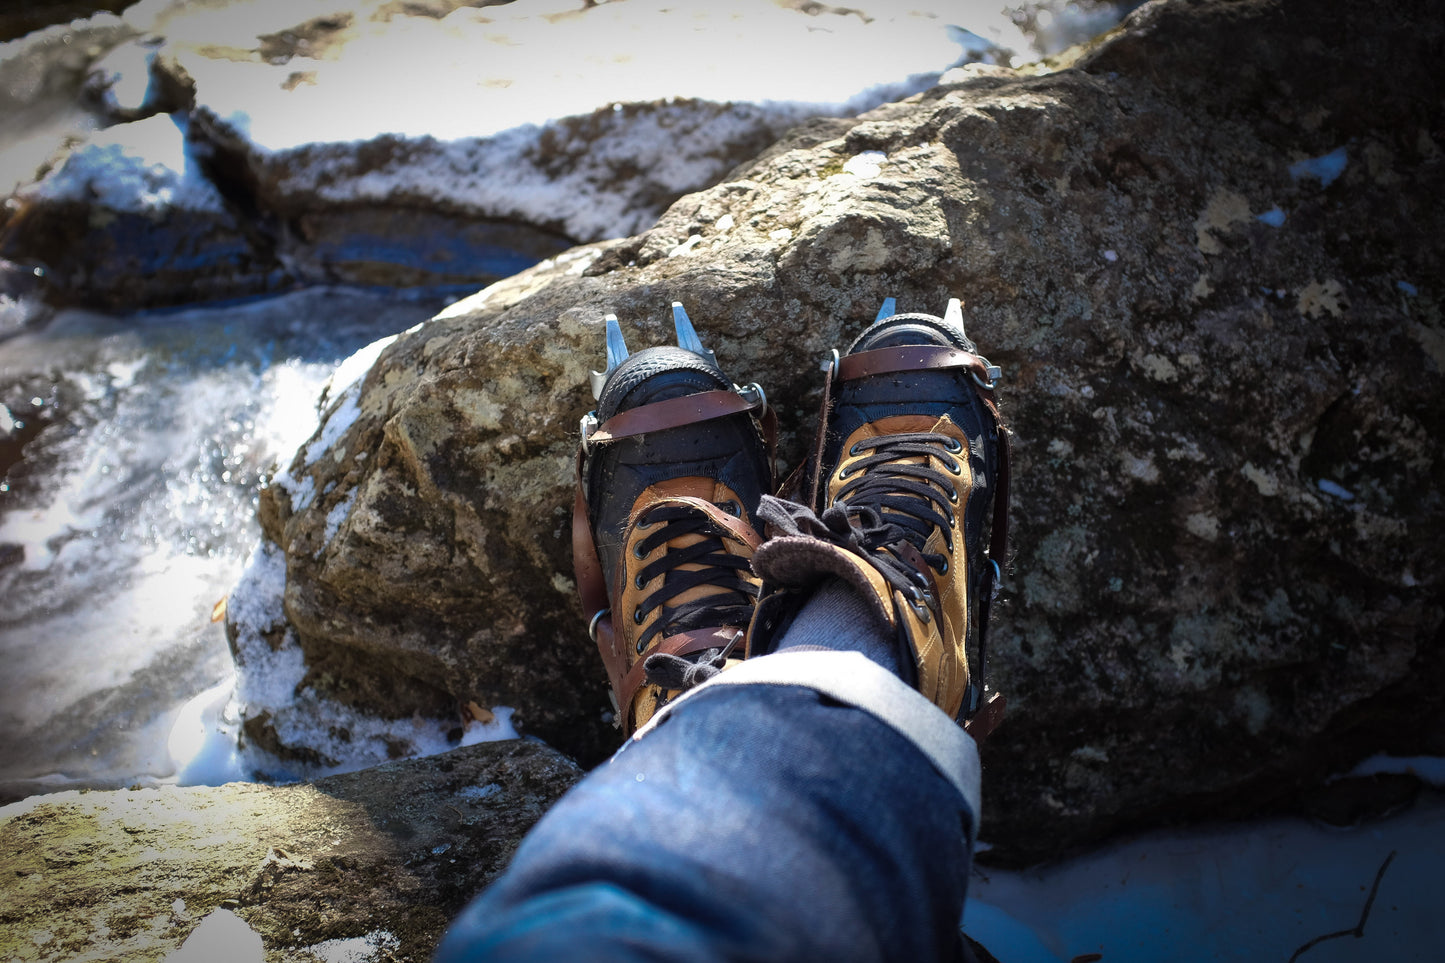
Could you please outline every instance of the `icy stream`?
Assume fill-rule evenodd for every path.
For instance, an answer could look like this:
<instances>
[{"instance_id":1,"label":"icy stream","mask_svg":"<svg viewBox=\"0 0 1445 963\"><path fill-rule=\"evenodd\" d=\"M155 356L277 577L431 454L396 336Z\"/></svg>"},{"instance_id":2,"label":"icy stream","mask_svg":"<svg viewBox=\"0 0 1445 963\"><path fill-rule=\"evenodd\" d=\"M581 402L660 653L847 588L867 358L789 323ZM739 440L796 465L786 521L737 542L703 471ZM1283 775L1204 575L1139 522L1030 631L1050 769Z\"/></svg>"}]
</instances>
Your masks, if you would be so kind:
<instances>
[{"instance_id":1,"label":"icy stream","mask_svg":"<svg viewBox=\"0 0 1445 963\"><path fill-rule=\"evenodd\" d=\"M314 430L317 393L339 362L369 343L431 316L442 302L332 289L316 289L256 302L123 318L80 312L62 312L43 330L0 343L0 383L12 441L4 450L7 469L0 504L0 719L8 737L0 746L0 801L63 788L127 785L173 779L190 764L187 781L206 782L246 776L203 731L214 734L228 692L232 665L221 625L212 621L213 608L233 586L257 540L256 492L277 457L286 458Z\"/></svg>"}]
</instances>

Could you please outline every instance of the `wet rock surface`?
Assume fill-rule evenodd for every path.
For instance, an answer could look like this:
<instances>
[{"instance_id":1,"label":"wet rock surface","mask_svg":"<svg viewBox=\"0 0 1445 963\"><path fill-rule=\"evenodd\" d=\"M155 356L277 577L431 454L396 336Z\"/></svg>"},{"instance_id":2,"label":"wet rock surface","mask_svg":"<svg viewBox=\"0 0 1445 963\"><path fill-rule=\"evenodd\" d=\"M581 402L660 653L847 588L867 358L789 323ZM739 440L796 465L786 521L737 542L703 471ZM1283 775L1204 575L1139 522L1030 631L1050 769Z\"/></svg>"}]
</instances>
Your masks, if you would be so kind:
<instances>
[{"instance_id":1,"label":"wet rock surface","mask_svg":"<svg viewBox=\"0 0 1445 963\"><path fill-rule=\"evenodd\" d=\"M582 773L571 761L539 743L513 740L461 749L446 754L292 786L244 785L67 793L36 798L0 809L6 899L0 909L0 950L6 958L38 961L86 959L162 960L205 925L229 937L193 959L257 959L278 960L351 959L427 960L446 925L466 901L498 874L527 830ZM203 933L187 951L196 954L207 941Z\"/></svg>"},{"instance_id":2,"label":"wet rock surface","mask_svg":"<svg viewBox=\"0 0 1445 963\"><path fill-rule=\"evenodd\" d=\"M924 94L853 118L808 123L715 188L683 198L643 234L583 247L501 282L395 341L354 391L331 400L320 430L260 501L264 536L285 554L284 620L312 669L304 686L369 711L400 715L468 702L517 706L517 723L590 762L614 746L603 681L572 587L568 530L576 421L590 406L585 373L602 363L602 315L615 310L634 347L667 340L668 301L681 300L733 378L763 382L781 415L785 459L801 458L820 394L818 359L852 339L889 295L905 310L941 310L948 296L963 296L968 330L1006 374L1002 404L1016 437L1013 547L989 650L994 684L1010 697L1009 718L985 749L985 834L1002 860L1043 857L1130 825L1194 814L1229 815L1291 805L1301 790L1373 750L1410 752L1442 715L1441 449L1445 348L1438 290L1441 170L1440 25L1424 5L1261 2L1150 4L1083 57L1041 76L972 68Z\"/></svg>"}]
</instances>

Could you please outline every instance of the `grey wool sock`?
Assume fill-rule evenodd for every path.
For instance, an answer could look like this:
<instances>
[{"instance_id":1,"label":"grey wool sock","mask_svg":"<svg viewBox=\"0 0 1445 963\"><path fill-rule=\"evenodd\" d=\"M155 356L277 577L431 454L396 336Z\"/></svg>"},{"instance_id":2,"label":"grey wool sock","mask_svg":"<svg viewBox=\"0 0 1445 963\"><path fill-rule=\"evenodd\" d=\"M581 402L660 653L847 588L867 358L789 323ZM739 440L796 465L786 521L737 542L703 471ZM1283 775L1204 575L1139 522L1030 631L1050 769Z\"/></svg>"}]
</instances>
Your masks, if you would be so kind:
<instances>
[{"instance_id":1,"label":"grey wool sock","mask_svg":"<svg viewBox=\"0 0 1445 963\"><path fill-rule=\"evenodd\" d=\"M854 589L840 579L831 578L824 582L806 603L779 641L776 651L794 650L799 651L816 650L857 651L896 675L900 674L896 647L889 633Z\"/></svg>"}]
</instances>

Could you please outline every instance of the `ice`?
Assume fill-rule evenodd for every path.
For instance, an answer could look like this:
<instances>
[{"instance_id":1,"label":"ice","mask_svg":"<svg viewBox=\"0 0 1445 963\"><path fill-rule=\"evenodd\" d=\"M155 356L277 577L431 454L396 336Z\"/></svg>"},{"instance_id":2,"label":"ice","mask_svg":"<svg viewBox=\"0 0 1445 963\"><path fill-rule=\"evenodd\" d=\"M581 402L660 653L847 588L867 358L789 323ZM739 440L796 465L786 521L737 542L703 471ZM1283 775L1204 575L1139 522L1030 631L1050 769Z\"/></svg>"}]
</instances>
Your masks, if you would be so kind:
<instances>
[{"instance_id":1,"label":"ice","mask_svg":"<svg viewBox=\"0 0 1445 963\"><path fill-rule=\"evenodd\" d=\"M1341 147L1324 155L1295 162L1289 166L1289 174L1296 181L1306 178L1318 179L1321 188L1327 188L1341 175L1347 165L1348 155L1346 147Z\"/></svg>"},{"instance_id":2,"label":"ice","mask_svg":"<svg viewBox=\"0 0 1445 963\"><path fill-rule=\"evenodd\" d=\"M1320 942L1300 959L1313 962L1339 960L1435 961L1445 941L1445 922L1437 911L1438 873L1445 856L1445 798L1427 795L1408 812L1348 831L1287 819L1136 836L1055 865L1017 871L976 867L964 916L964 929L1002 960L1067 961L1095 952L1109 963L1141 963L1185 959L1198 963L1244 960L1285 960L1314 938L1356 927L1379 869L1390 859L1361 937Z\"/></svg>"},{"instance_id":3,"label":"ice","mask_svg":"<svg viewBox=\"0 0 1445 963\"><path fill-rule=\"evenodd\" d=\"M5 400L29 417L48 419L0 488L0 542L17 547L19 560L0 569L0 722L12 736L0 748L0 799L49 787L126 785L181 778L188 767L225 769L224 752L197 755L196 720L221 714L214 702L188 703L231 676L231 662L222 627L209 619L214 605L233 587L257 538L256 493L278 459L288 460L314 429L317 393L339 363L360 348L426 317L433 307L328 288L240 305L186 310L124 321L88 312L61 311L45 328L0 342L0 359L14 388ZM246 598L232 600L245 617Z\"/></svg>"},{"instance_id":4,"label":"ice","mask_svg":"<svg viewBox=\"0 0 1445 963\"><path fill-rule=\"evenodd\" d=\"M181 708L167 741L167 749L176 772L175 783L184 786L217 786L232 782L249 780L250 774L241 762L237 747L237 728L234 716L226 716L226 710L234 688L234 676L229 676L218 684L200 693Z\"/></svg>"}]
</instances>

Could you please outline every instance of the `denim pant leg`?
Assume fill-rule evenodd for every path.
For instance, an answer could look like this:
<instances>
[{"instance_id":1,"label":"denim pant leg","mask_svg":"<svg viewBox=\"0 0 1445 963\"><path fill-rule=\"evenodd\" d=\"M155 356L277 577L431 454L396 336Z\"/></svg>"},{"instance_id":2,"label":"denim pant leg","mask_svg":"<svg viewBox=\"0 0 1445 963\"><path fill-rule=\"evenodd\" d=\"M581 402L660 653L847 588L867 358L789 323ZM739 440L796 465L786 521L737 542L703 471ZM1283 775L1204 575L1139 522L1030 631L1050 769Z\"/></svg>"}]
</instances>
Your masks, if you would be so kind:
<instances>
[{"instance_id":1,"label":"denim pant leg","mask_svg":"<svg viewBox=\"0 0 1445 963\"><path fill-rule=\"evenodd\" d=\"M525 839L508 870L455 921L437 954L440 961L476 959L921 961L954 957L977 819L977 759L971 740L921 697L857 653L806 653L753 659L681 699L558 802ZM840 667L850 676L844 688L796 681L837 674ZM773 660L786 669L784 684L748 681L743 675L766 679Z\"/></svg>"}]
</instances>

